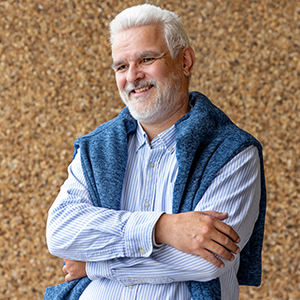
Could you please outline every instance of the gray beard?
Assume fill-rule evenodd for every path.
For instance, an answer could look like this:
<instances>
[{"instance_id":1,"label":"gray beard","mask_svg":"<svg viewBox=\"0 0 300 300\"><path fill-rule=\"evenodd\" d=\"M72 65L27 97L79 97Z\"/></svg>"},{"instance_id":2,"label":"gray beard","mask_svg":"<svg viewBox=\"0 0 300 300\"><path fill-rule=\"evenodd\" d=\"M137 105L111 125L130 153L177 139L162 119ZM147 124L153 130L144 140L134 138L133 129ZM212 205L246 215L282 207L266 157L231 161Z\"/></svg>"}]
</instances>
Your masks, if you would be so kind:
<instances>
[{"instance_id":1,"label":"gray beard","mask_svg":"<svg viewBox=\"0 0 300 300\"><path fill-rule=\"evenodd\" d=\"M153 124L163 120L167 118L172 112L177 110L182 104L180 100L184 95L182 91L180 91L180 84L177 85L178 79L175 75L163 81L162 87L158 86L156 81L151 80L149 81L142 81L135 84L130 85L126 88L124 92L119 92L120 96L125 104L126 104L133 118L144 124ZM128 98L129 93L134 89L140 87L147 85L153 85L157 90L157 96L155 100L151 103L138 110L136 109L134 104ZM140 101L147 103L147 97Z\"/></svg>"}]
</instances>

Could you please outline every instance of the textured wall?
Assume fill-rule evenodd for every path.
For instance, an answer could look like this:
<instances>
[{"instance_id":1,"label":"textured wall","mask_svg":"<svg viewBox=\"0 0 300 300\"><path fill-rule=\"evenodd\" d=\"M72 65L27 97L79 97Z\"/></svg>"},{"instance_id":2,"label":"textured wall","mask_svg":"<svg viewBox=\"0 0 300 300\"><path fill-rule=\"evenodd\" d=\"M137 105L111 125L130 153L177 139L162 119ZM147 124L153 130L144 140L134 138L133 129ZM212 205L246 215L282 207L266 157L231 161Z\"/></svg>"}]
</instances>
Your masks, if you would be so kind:
<instances>
[{"instance_id":1,"label":"textured wall","mask_svg":"<svg viewBox=\"0 0 300 300\"><path fill-rule=\"evenodd\" d=\"M48 254L45 238L45 227L47 212L67 174L67 167L72 157L72 144L75 138L89 132L99 124L117 115L123 107L116 90L113 73L110 69L110 47L108 41L108 25L114 16L124 8L145 1L39 0L1 0L0 5L0 233L0 299L41 299L46 286L63 281L62 261ZM214 103L227 112L233 121L257 137L264 147L268 200L265 241L263 255L263 280L260 288L241 288L241 299L262 299L267 300L300 299L299 243L300 153L299 121L300 105L299 77L300 73L300 5L298 0L223 1L219 0L158 1L147 1L175 11L180 15L187 30L196 53L196 61L190 90L198 90L207 95Z\"/></svg>"}]
</instances>

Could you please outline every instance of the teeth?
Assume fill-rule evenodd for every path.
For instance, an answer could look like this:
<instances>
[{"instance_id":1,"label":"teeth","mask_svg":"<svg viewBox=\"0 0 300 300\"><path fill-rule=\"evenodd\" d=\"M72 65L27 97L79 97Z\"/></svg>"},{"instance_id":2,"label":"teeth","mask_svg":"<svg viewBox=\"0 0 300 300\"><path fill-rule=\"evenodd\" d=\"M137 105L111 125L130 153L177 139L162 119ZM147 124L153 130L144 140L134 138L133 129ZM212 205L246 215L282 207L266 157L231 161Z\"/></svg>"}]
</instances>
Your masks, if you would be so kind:
<instances>
[{"instance_id":1,"label":"teeth","mask_svg":"<svg viewBox=\"0 0 300 300\"><path fill-rule=\"evenodd\" d=\"M139 89L135 89L135 92L138 93L149 90L150 88L150 86L146 86L148 87L143 87Z\"/></svg>"}]
</instances>

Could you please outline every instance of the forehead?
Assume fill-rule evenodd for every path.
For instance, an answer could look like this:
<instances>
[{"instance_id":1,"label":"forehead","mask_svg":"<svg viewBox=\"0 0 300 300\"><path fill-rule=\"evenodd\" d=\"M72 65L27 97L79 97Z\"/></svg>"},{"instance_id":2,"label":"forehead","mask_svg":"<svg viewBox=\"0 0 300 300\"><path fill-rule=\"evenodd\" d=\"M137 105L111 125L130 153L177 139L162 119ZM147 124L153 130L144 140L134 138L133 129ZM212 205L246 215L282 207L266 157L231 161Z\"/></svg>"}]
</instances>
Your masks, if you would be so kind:
<instances>
[{"instance_id":1,"label":"forehead","mask_svg":"<svg viewBox=\"0 0 300 300\"><path fill-rule=\"evenodd\" d=\"M122 59L132 59L137 56L141 53L148 51L164 52L168 51L168 48L165 39L162 26L155 24L150 25L132 28L121 31L116 35L112 47L112 53L114 61Z\"/></svg>"}]
</instances>

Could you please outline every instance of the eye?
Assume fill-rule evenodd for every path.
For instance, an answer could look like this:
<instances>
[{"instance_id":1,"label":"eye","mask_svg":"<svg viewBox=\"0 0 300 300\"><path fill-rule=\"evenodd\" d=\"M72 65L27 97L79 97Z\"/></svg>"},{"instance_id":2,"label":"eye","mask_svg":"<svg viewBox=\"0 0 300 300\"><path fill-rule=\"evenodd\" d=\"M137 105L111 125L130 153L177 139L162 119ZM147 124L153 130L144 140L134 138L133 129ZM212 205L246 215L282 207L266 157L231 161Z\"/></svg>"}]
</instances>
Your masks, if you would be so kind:
<instances>
[{"instance_id":1,"label":"eye","mask_svg":"<svg viewBox=\"0 0 300 300\"><path fill-rule=\"evenodd\" d=\"M117 66L115 69L115 72L121 72L126 70L127 69L127 65L119 65L121 66Z\"/></svg>"},{"instance_id":2,"label":"eye","mask_svg":"<svg viewBox=\"0 0 300 300\"><path fill-rule=\"evenodd\" d=\"M146 57L148 58L144 58L142 61L142 63L147 64L149 64L155 61L155 58L151 57Z\"/></svg>"}]
</instances>

